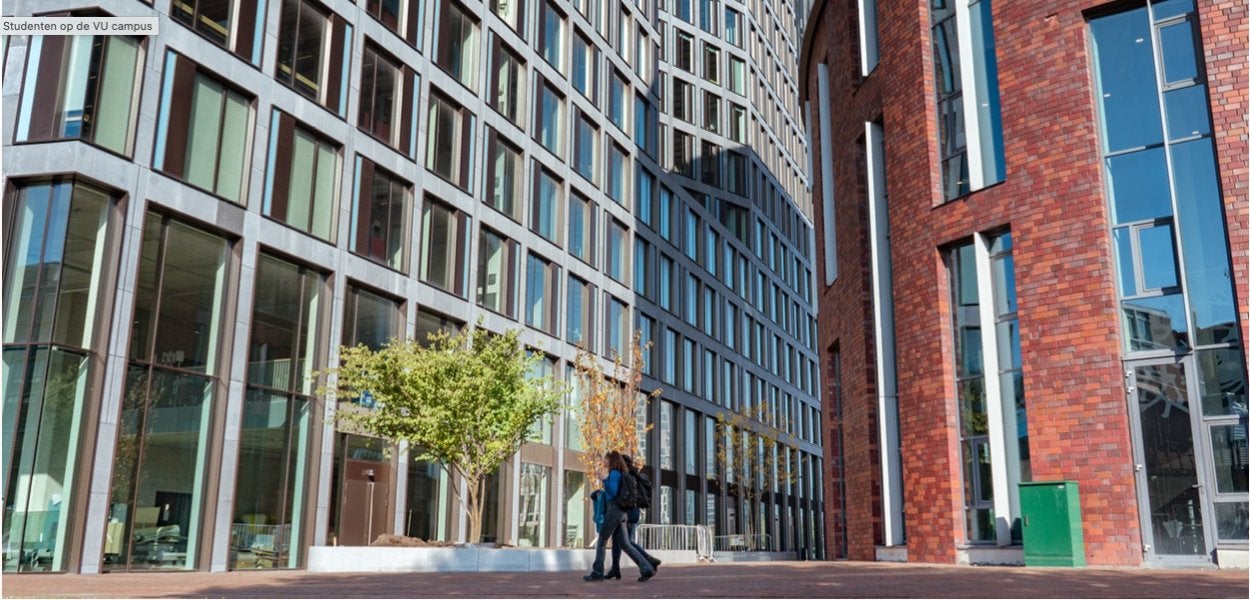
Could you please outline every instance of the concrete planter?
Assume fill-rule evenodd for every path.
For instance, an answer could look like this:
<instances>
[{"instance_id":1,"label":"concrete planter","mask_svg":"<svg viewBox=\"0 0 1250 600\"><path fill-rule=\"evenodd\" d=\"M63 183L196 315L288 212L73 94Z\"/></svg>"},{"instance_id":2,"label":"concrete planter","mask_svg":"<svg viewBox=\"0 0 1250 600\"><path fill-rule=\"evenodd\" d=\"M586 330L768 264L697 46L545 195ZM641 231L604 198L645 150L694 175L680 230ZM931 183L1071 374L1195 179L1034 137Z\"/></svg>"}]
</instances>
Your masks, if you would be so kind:
<instances>
[{"instance_id":1,"label":"concrete planter","mask_svg":"<svg viewBox=\"0 0 1250 600\"><path fill-rule=\"evenodd\" d=\"M307 570L313 572L526 572L589 571L594 560L594 551L589 549L529 548L498 548L465 546L431 548L375 546L360 547L338 546L314 546L310 548ZM698 562L695 551L650 551L653 555L669 564L694 564ZM625 559L629 569L634 569L632 563Z\"/></svg>"}]
</instances>

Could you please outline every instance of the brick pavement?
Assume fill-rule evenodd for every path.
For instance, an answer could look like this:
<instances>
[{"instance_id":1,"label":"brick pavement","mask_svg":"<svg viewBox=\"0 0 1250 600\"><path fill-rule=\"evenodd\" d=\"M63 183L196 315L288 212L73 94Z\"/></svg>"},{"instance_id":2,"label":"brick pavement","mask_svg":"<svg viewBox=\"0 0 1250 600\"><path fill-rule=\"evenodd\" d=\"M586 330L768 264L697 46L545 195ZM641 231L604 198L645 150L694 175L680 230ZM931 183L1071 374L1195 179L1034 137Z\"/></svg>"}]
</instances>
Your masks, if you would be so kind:
<instances>
[{"instance_id":1,"label":"brick pavement","mask_svg":"<svg viewBox=\"0 0 1250 600\"><path fill-rule=\"evenodd\" d=\"M221 598L361 598L598 597L643 598L805 597L1062 598L1247 598L1250 592L1246 571L1111 569L1039 569L847 562L792 562L702 565L663 567L658 577L640 585L630 577L619 582L585 583L578 573L312 574L300 571L78 575L5 575L2 580L4 598L159 598L166 597Z\"/></svg>"}]
</instances>

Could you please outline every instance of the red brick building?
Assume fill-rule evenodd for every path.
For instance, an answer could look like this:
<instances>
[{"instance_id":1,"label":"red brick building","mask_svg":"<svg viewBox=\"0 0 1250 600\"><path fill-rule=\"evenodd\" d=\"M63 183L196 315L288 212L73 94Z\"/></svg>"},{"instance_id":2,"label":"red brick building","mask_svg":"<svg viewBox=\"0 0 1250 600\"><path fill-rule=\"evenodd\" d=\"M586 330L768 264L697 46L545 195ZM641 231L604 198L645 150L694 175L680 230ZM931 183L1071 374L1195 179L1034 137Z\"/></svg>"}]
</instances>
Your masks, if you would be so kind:
<instances>
[{"instance_id":1,"label":"red brick building","mask_svg":"<svg viewBox=\"0 0 1250 600\"><path fill-rule=\"evenodd\" d=\"M1247 12L1242 2L1199 0L1014 2L983 0L817 2L807 22L799 68L811 144L824 396L826 531L829 557L925 562L1020 562L1023 557L1018 482L1066 480L1078 482L1086 560L1091 565L1246 563L1246 424L1247 256Z\"/></svg>"}]
</instances>

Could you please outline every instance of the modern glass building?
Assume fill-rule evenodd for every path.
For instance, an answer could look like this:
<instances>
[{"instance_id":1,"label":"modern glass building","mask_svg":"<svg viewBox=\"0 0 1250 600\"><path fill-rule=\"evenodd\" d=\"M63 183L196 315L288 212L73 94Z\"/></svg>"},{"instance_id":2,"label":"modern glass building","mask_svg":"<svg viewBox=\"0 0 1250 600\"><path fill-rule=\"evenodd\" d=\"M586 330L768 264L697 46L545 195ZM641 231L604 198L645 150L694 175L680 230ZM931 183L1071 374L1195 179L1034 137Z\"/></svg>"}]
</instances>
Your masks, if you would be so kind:
<instances>
[{"instance_id":1,"label":"modern glass building","mask_svg":"<svg viewBox=\"0 0 1250 600\"><path fill-rule=\"evenodd\" d=\"M1021 501L1020 483L1070 481L1079 487L1085 560L1101 565L1247 566L1247 238L1245 96L1246 23L1221 3L1202 0L1011 2L984 0L933 0L901 10L890 2L816 2L803 44L802 89L813 132L815 212L822 280L818 295L830 441L826 446L829 554L862 559L1019 564L1030 553L1029 510Z\"/></svg>"},{"instance_id":2,"label":"modern glass building","mask_svg":"<svg viewBox=\"0 0 1250 600\"><path fill-rule=\"evenodd\" d=\"M336 428L338 405L318 394L316 372L336 365L339 345L379 346L392 338L471 326L523 329L523 343L546 357L541 371L567 378L579 344L609 362L638 328L653 345L645 360L644 391L663 390L646 408L648 463L660 469L649 522L712 525L717 534L764 533L766 547L786 551L822 548L820 412L818 400L804 137L796 119L798 31L803 24L792 3L512 0L73 0L6 3L15 16L158 16L159 36L11 36L4 39L3 561L5 571L213 570L302 567L309 545L364 545L383 533L462 541L467 528L449 477L411 449ZM536 426L533 438L489 483L485 538L518 545L584 547L593 537L575 415ZM777 478L760 498L742 503L716 460L715 417L759 405L782 422L793 479Z\"/></svg>"}]
</instances>

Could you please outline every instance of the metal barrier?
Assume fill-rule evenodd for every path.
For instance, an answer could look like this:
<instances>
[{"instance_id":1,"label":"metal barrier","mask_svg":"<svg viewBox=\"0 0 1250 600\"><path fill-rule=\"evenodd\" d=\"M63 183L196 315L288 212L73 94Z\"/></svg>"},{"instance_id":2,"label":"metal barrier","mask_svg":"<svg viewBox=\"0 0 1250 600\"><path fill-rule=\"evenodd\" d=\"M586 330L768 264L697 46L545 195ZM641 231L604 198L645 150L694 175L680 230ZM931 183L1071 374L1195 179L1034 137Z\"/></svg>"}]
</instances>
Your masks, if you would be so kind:
<instances>
[{"instance_id":1,"label":"metal barrier","mask_svg":"<svg viewBox=\"0 0 1250 600\"><path fill-rule=\"evenodd\" d=\"M699 560L708 561L712 560L713 542L712 529L705 525L672 525L640 524L636 531L637 542L649 550L672 550L695 551Z\"/></svg>"},{"instance_id":2,"label":"metal barrier","mask_svg":"<svg viewBox=\"0 0 1250 600\"><path fill-rule=\"evenodd\" d=\"M714 541L714 550L720 552L745 551L771 551L771 541L768 534L734 534L730 535L715 536Z\"/></svg>"}]
</instances>

